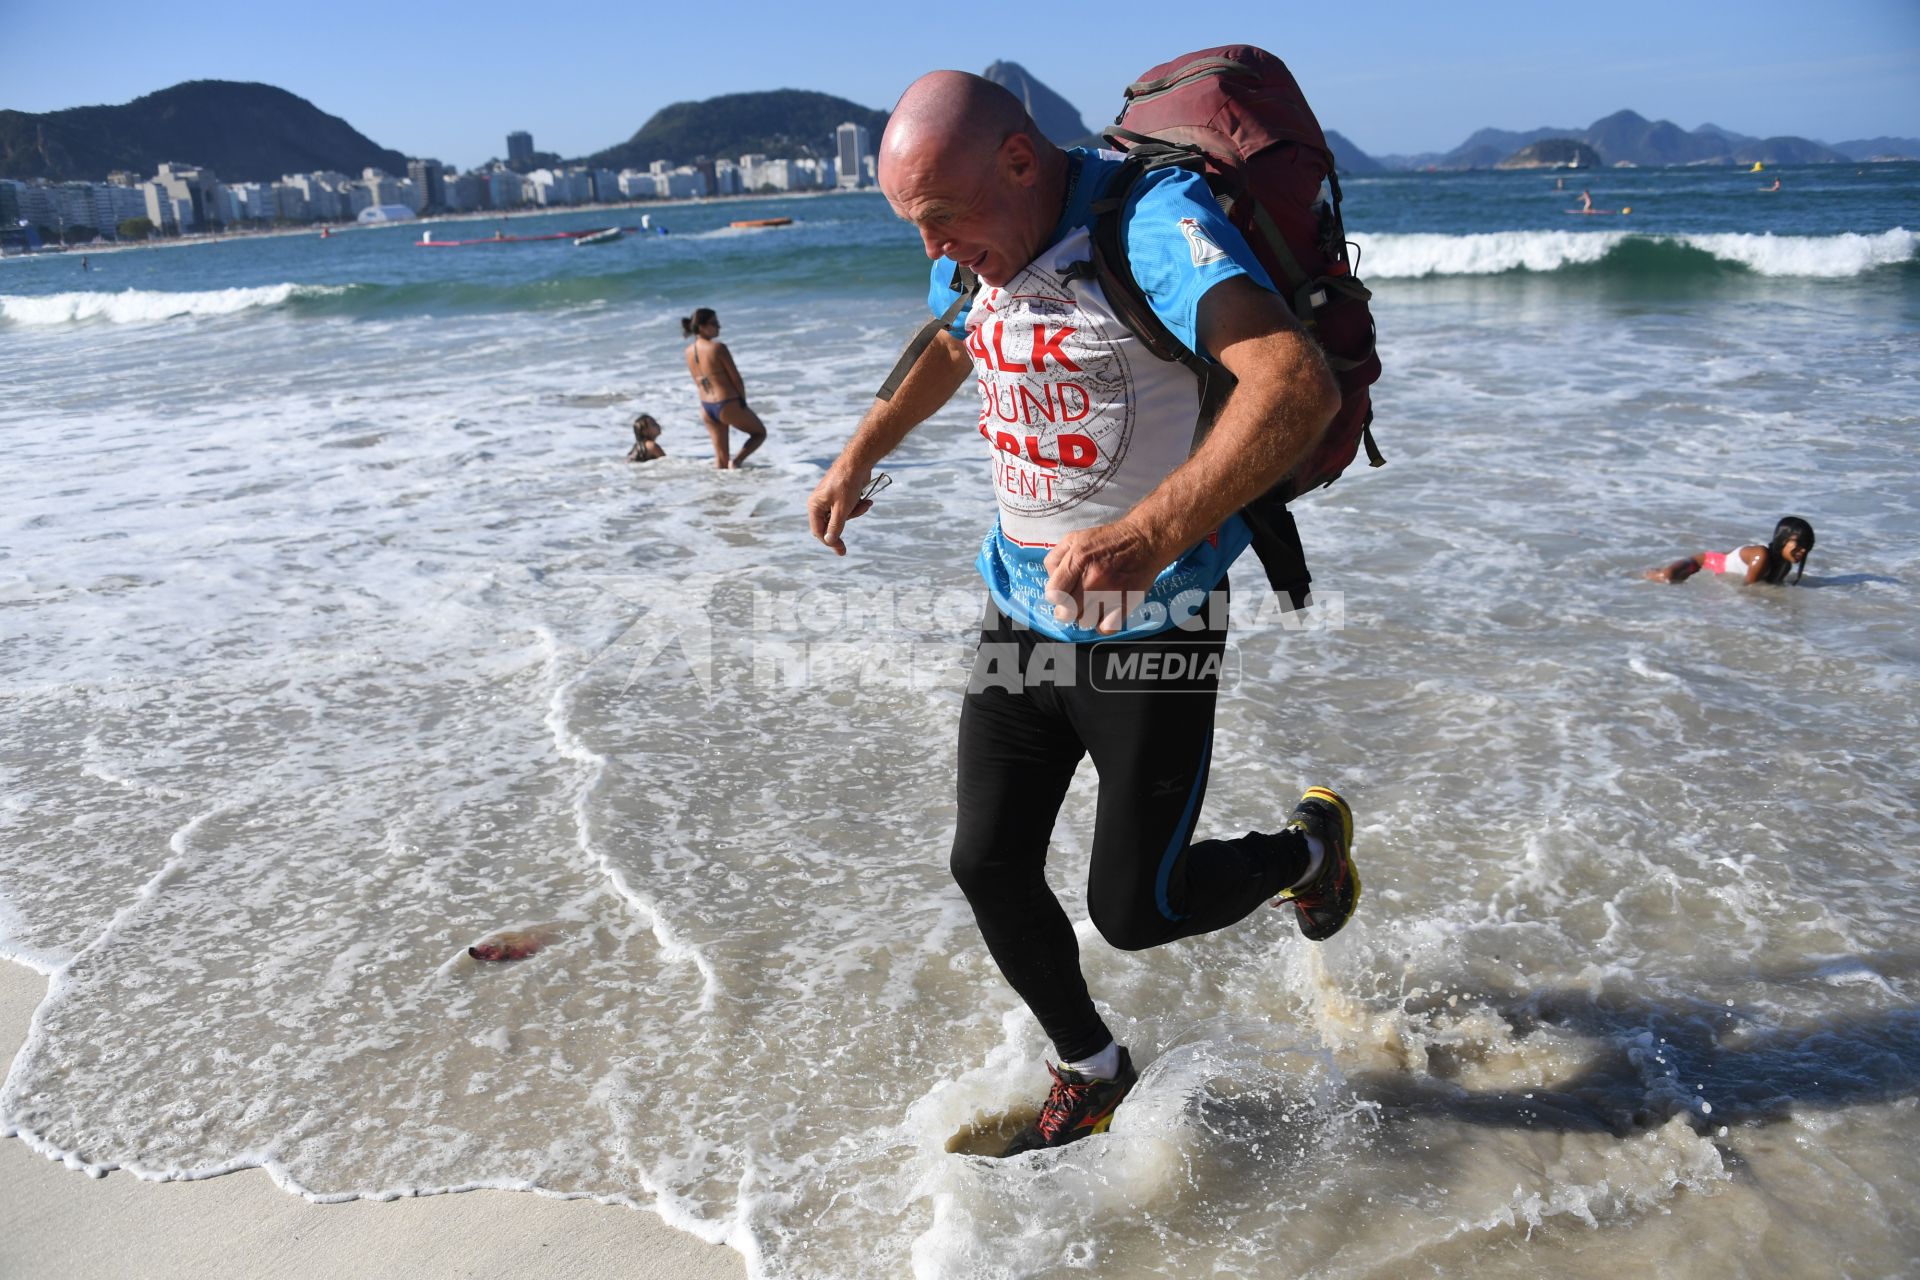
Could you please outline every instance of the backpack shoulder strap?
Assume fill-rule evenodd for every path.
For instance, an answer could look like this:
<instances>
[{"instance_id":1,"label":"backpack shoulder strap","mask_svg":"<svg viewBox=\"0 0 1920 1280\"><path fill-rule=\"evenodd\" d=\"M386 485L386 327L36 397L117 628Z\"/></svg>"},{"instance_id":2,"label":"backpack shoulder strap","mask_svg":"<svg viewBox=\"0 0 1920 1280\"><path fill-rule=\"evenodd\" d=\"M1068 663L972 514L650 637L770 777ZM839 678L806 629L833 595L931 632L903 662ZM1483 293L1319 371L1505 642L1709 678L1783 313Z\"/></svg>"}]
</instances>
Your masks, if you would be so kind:
<instances>
[{"instance_id":1,"label":"backpack shoulder strap","mask_svg":"<svg viewBox=\"0 0 1920 1280\"><path fill-rule=\"evenodd\" d=\"M1152 309L1130 268L1125 242L1124 210L1134 186L1151 169L1197 160L1197 150L1156 143L1150 155L1130 155L1101 198L1094 203L1092 271L1116 316L1157 358L1182 362L1201 380L1201 412L1193 443L1198 448L1236 381L1228 370L1201 357L1178 339ZM1252 535L1252 544L1273 590L1287 597L1296 611L1309 605L1311 577L1297 527L1281 493L1285 480L1240 510Z\"/></svg>"},{"instance_id":2,"label":"backpack shoulder strap","mask_svg":"<svg viewBox=\"0 0 1920 1280\"><path fill-rule=\"evenodd\" d=\"M960 314L971 306L980 284L978 277L967 267L957 265L950 286L956 295L944 312L924 323L904 350L893 368L876 393L878 399L890 402L921 356L942 330L947 329Z\"/></svg>"},{"instance_id":3,"label":"backpack shoulder strap","mask_svg":"<svg viewBox=\"0 0 1920 1280\"><path fill-rule=\"evenodd\" d=\"M1118 320L1159 359L1183 363L1205 381L1219 370L1184 344L1156 314L1134 274L1127 253L1125 211L1139 182L1152 170L1182 163L1193 153L1183 148L1168 147L1149 155L1144 150L1130 153L1090 208L1094 216L1091 231L1093 272Z\"/></svg>"}]
</instances>

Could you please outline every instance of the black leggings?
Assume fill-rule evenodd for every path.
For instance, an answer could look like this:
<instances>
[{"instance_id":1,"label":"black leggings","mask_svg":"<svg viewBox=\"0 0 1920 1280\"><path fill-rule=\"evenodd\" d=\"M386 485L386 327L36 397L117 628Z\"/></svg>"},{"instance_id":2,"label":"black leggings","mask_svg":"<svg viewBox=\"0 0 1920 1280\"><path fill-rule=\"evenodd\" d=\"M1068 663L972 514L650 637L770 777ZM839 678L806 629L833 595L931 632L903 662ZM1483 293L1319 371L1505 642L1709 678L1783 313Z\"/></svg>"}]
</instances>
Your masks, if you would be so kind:
<instances>
[{"instance_id":1,"label":"black leggings","mask_svg":"<svg viewBox=\"0 0 1920 1280\"><path fill-rule=\"evenodd\" d=\"M1190 842L1204 799L1225 627L1165 632L1145 639L1077 645L1040 638L995 612L982 637L960 722L958 754L958 823L950 865L1002 975L1032 1010L1063 1061L1091 1057L1113 1040L1087 993L1072 925L1045 880L1045 865L1051 829L1081 756L1091 753L1100 781L1087 895L1090 918L1110 945L1134 951L1213 931L1241 919L1303 874L1309 854L1297 832L1250 833L1237 839Z\"/></svg>"}]
</instances>

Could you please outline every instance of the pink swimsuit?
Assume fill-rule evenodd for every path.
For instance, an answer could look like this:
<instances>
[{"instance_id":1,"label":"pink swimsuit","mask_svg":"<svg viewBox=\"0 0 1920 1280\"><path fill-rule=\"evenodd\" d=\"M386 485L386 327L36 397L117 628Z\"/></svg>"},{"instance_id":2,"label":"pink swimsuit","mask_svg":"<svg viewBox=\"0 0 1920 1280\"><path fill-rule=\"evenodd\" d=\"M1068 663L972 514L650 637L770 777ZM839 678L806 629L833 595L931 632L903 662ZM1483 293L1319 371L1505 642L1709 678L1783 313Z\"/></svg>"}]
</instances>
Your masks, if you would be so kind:
<instances>
[{"instance_id":1,"label":"pink swimsuit","mask_svg":"<svg viewBox=\"0 0 1920 1280\"><path fill-rule=\"evenodd\" d=\"M1702 554L1701 563L1703 569L1717 574L1729 572L1735 572L1744 577L1748 569L1748 564L1739 554L1748 548L1743 546L1726 553L1707 552Z\"/></svg>"}]
</instances>

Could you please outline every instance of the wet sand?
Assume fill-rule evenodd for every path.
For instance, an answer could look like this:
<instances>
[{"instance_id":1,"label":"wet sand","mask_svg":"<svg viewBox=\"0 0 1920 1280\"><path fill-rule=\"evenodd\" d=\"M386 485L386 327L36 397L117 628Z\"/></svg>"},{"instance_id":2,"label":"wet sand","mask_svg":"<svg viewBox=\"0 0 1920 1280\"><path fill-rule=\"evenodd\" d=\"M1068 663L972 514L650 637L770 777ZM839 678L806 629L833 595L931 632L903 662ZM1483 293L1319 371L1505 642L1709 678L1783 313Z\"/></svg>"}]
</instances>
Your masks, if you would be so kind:
<instances>
[{"instance_id":1,"label":"wet sand","mask_svg":"<svg viewBox=\"0 0 1920 1280\"><path fill-rule=\"evenodd\" d=\"M649 1212L584 1200L565 1201L535 1194L485 1191L397 1200L317 1205L278 1189L260 1169L193 1182L148 1182L121 1171L97 1180L38 1154L20 1140L0 1140L0 1277L139 1276L152 1280L239 1274L285 1280L353 1275L470 1276L481 1274L724 1280L745 1276L740 1255L670 1228ZM26 1037L34 1009L45 994L45 980L24 966L0 961L0 1051L9 1065Z\"/></svg>"}]
</instances>

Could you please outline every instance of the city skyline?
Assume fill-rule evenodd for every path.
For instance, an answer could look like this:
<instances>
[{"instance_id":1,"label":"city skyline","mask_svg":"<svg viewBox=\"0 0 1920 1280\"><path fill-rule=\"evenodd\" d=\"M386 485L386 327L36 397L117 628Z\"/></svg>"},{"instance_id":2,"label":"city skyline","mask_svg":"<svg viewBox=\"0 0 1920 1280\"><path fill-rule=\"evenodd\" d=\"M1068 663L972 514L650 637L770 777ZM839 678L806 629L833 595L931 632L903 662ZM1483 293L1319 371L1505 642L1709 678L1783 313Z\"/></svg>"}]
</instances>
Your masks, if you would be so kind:
<instances>
[{"instance_id":1,"label":"city skyline","mask_svg":"<svg viewBox=\"0 0 1920 1280\"><path fill-rule=\"evenodd\" d=\"M594 39L524 63L525 10L496 0L474 0L455 22L342 0L317 23L310 12L251 8L216 0L190 14L165 14L111 0L81 41L57 14L37 7L9 15L9 39L0 46L1 108L38 112L125 102L188 79L258 80L303 96L383 146L467 168L504 155L506 134L526 130L543 152L582 156L625 140L657 110L673 102L777 88L813 89L885 111L917 71L943 65L978 71L996 59L1016 60L1078 108L1091 128L1111 118L1126 78L1186 48L1239 41L1262 44L1289 61L1322 122L1373 155L1447 151L1477 128L1575 127L1624 108L1692 128L1707 122L1758 136L1790 134L1831 142L1860 137L1920 135L1920 8L1902 0L1849 0L1819 11L1778 0L1740 6L1683 7L1624 0L1602 14L1558 15L1503 1L1462 18L1396 2L1370 12L1362 35L1266 13L1187 21L1171 39L1162 12L1131 0L1104 11L1098 57L1074 42L1036 39L1031 6L976 5L963 32L932 31L838 5L806 15L751 3L731 11L728 26L753 30L754 41L727 40L717 60L710 13L649 13L594 0L570 11L570 30L594 29ZM863 58L847 61L838 14L861 25Z\"/></svg>"}]
</instances>

